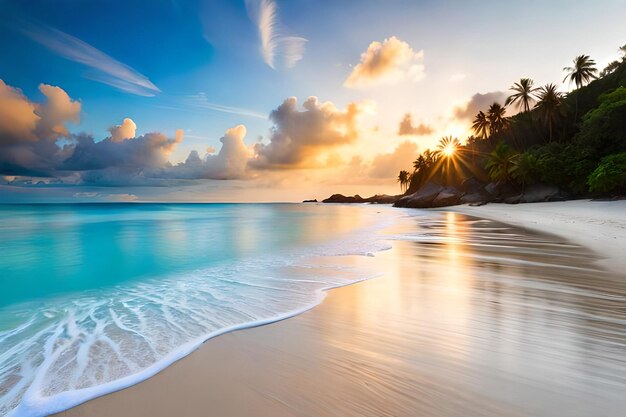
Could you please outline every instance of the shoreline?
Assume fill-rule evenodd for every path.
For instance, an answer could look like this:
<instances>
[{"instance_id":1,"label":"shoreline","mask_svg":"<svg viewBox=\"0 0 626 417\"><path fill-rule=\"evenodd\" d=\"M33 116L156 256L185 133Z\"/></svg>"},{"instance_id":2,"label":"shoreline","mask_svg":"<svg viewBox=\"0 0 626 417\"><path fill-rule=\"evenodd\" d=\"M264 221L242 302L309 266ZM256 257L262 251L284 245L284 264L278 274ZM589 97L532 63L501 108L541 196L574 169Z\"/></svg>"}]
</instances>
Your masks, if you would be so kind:
<instances>
[{"instance_id":1,"label":"shoreline","mask_svg":"<svg viewBox=\"0 0 626 417\"><path fill-rule=\"evenodd\" d=\"M337 377L334 373L317 376L318 366L330 358L334 365L351 359L336 352L320 355L317 350L336 349L336 343L343 347L347 341L329 343L327 337L343 339L355 337L350 331L361 333L360 326L344 328L329 335L327 327L332 327L346 319L345 315L368 316L371 312L354 304L353 300L361 300L371 286L381 296L391 288L384 276L324 292L326 299L312 309L289 319L264 326L235 331L207 341L199 349L168 367L153 377L129 388L106 395L58 414L64 417L104 417L110 415L147 417L172 415L193 416L210 409L220 416L260 415L283 416L299 416L315 410L319 415L343 415L308 402L298 405L291 403L301 401L311 390L317 399L316 390L326 391L323 387L327 381ZM557 216L547 216L544 207L530 203L524 214L511 220L507 218L516 211L509 206L455 207L436 210L462 213L473 217L490 218L510 224L518 224L529 230L542 230L555 236L563 236L563 227L570 223ZM516 410L483 393L470 402L477 415L482 415L477 409L485 410L485 415L517 416L528 415L528 411ZM387 272L406 260L398 252L408 251L409 242L401 240L392 250L366 259L352 259L351 262L371 262L379 267L378 260L388 260ZM371 412L386 410L383 405L369 398L372 388L352 385L343 387L341 379L335 381L345 395L367 404ZM407 411L419 406L427 410L431 405L399 399L395 415L411 415ZM569 259L574 264L586 265L593 264L591 253L587 256L574 256ZM449 399L455 397L455 381L446 381L451 386L437 386ZM530 225L526 217L530 208L537 214L537 209L544 211L542 219ZM603 266L615 270L617 248L613 247L613 253L602 261ZM420 375L420 383L412 389L428 390L433 376ZM371 361L374 367L390 365L371 356L380 352L370 353L363 360ZM582 227L601 235L604 228L593 229L593 221L580 222ZM402 286L408 272L395 271L393 279ZM581 219L584 207L577 207L575 218ZM533 389L532 397L550 397ZM376 344L373 334L368 334L367 342ZM565 203L546 203L555 209ZM385 332L395 334L392 328L385 327ZM360 373L355 383L367 375ZM333 372L348 372L341 367ZM291 384L282 384L282 379L289 380ZM349 349L351 355L360 350ZM531 388L517 387L523 392ZM381 415L367 413L363 410L363 415ZM376 377L385 378L386 372ZM619 223L626 226L623 218ZM362 323L367 328L367 320ZM380 389L390 388L384 385Z\"/></svg>"},{"instance_id":2,"label":"shoreline","mask_svg":"<svg viewBox=\"0 0 626 417\"><path fill-rule=\"evenodd\" d=\"M614 273L624 275L626 270L626 243L626 200L601 201L587 200L570 200L562 202L526 203L514 205L501 203L491 203L480 206L461 205L435 209L427 209L434 211L451 211L501 222L515 226L559 236L589 249L600 257L599 262L602 266Z\"/></svg>"}]
</instances>

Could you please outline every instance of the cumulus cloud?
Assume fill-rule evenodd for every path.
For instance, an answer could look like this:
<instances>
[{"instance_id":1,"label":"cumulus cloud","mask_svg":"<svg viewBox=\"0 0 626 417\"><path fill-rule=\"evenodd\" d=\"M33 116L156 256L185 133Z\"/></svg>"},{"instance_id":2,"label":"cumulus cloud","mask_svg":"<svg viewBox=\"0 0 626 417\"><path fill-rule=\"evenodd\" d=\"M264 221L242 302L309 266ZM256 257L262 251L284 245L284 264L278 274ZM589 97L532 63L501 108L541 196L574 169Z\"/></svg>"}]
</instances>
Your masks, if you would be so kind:
<instances>
[{"instance_id":1,"label":"cumulus cloud","mask_svg":"<svg viewBox=\"0 0 626 417\"><path fill-rule=\"evenodd\" d=\"M358 137L357 120L364 111L365 105L350 103L345 110L340 110L332 102L321 102L315 97L309 97L302 105L303 110L298 109L296 97L290 97L269 115L274 124L269 144L255 144L256 158L250 161L250 166L257 169L272 168L291 168L314 164L313 159L324 150L328 150L333 147L350 143Z\"/></svg>"},{"instance_id":2,"label":"cumulus cloud","mask_svg":"<svg viewBox=\"0 0 626 417\"><path fill-rule=\"evenodd\" d=\"M370 178L391 178L397 176L400 170L407 170L411 168L413 162L418 156L418 148L416 144L410 141L405 141L399 145L392 153L380 154L373 159L369 173Z\"/></svg>"},{"instance_id":3,"label":"cumulus cloud","mask_svg":"<svg viewBox=\"0 0 626 417\"><path fill-rule=\"evenodd\" d=\"M129 118L124 118L122 124L113 126L108 129L111 134L111 141L116 142L120 142L124 140L134 138L136 134L137 127L133 120Z\"/></svg>"},{"instance_id":4,"label":"cumulus cloud","mask_svg":"<svg viewBox=\"0 0 626 417\"><path fill-rule=\"evenodd\" d=\"M30 175L47 176L65 155L67 150L56 146L57 139L69 135L65 124L69 122L78 123L80 119L81 102L72 100L62 88L40 84L39 89L46 98L46 102L40 103L32 102L18 89L12 87L0 80L0 172L4 174L17 175Z\"/></svg>"},{"instance_id":5,"label":"cumulus cloud","mask_svg":"<svg viewBox=\"0 0 626 417\"><path fill-rule=\"evenodd\" d=\"M393 36L381 42L372 42L361 56L360 62L355 67L344 83L346 87L355 88L387 84L388 85L396 84L404 80L415 82L423 78L425 74L425 68L423 63L424 55L423 50L416 52L405 42Z\"/></svg>"},{"instance_id":6,"label":"cumulus cloud","mask_svg":"<svg viewBox=\"0 0 626 417\"><path fill-rule=\"evenodd\" d=\"M31 102L22 94L21 90L7 85L4 81L0 80L0 144L4 145L11 143L22 141L36 141L37 139L34 133L35 128L41 118L35 112L35 104Z\"/></svg>"},{"instance_id":7,"label":"cumulus cloud","mask_svg":"<svg viewBox=\"0 0 626 417\"><path fill-rule=\"evenodd\" d=\"M153 96L161 91L148 78L127 65L118 61L92 46L81 40L52 27L44 26L39 27L31 24L21 28L24 34L63 58L76 62L91 68L94 72L86 75L86 77L110 86L122 91L142 96Z\"/></svg>"},{"instance_id":8,"label":"cumulus cloud","mask_svg":"<svg viewBox=\"0 0 626 417\"><path fill-rule=\"evenodd\" d=\"M261 44L261 50L263 58L266 64L274 70L278 64L288 68L292 68L303 56L305 48L306 39L298 36L289 36L285 34L278 19L278 8L274 0L246 0L246 5L250 19L254 22L257 27L259 37Z\"/></svg>"},{"instance_id":9,"label":"cumulus cloud","mask_svg":"<svg viewBox=\"0 0 626 417\"><path fill-rule=\"evenodd\" d=\"M62 164L62 169L66 170L81 171L102 169L111 167L135 169L152 168L157 168L166 164L171 153L182 140L183 130L177 130L175 138L167 138L163 133L150 133L138 137L120 141L114 141L111 137L98 142L91 136L83 134L76 136L77 142L70 157Z\"/></svg>"},{"instance_id":10,"label":"cumulus cloud","mask_svg":"<svg viewBox=\"0 0 626 417\"><path fill-rule=\"evenodd\" d=\"M508 95L506 92L498 91L490 92L484 94L478 93L472 96L468 102L465 105L457 107L454 111L454 115L459 119L473 119L479 111L486 111L489 107L489 106L495 102L502 104L504 104Z\"/></svg>"},{"instance_id":11,"label":"cumulus cloud","mask_svg":"<svg viewBox=\"0 0 626 417\"><path fill-rule=\"evenodd\" d=\"M415 135L419 136L424 135L428 135L433 133L433 128L423 123L416 126L413 125L411 113L404 114L404 116L399 126L398 134L402 136L407 135Z\"/></svg>"},{"instance_id":12,"label":"cumulus cloud","mask_svg":"<svg viewBox=\"0 0 626 417\"><path fill-rule=\"evenodd\" d=\"M246 127L241 124L227 130L225 134L220 140L222 146L220 150L217 154L213 155L208 154L202 159L197 151L192 151L184 162L172 167L164 169L157 175L162 177L184 179L218 179L222 180L231 179L241 179L246 178L249 174L247 164L250 159L253 155L253 150L244 144L244 139L247 132Z\"/></svg>"}]
</instances>

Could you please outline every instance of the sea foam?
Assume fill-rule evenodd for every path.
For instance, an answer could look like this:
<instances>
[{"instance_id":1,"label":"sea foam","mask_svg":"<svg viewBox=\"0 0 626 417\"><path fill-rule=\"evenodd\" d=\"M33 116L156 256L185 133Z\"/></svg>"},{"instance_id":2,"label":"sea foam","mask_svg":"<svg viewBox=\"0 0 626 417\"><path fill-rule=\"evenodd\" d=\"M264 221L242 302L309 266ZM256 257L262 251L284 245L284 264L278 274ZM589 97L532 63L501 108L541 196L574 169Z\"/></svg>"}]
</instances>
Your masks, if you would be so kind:
<instances>
[{"instance_id":1,"label":"sea foam","mask_svg":"<svg viewBox=\"0 0 626 417\"><path fill-rule=\"evenodd\" d=\"M9 329L0 332L0 415L27 417L46 415L64 410L88 400L130 386L148 378L196 349L208 339L230 331L267 324L299 314L319 304L324 297L323 291L373 277L368 272L352 268L313 262L315 256L369 255L390 248L389 242L376 232L390 224L380 221L374 225L320 244L301 247L275 255L258 256L226 262L190 272L114 286L105 290L83 291L77 294L4 307L0 313L4 317L13 317L18 321Z\"/></svg>"}]
</instances>

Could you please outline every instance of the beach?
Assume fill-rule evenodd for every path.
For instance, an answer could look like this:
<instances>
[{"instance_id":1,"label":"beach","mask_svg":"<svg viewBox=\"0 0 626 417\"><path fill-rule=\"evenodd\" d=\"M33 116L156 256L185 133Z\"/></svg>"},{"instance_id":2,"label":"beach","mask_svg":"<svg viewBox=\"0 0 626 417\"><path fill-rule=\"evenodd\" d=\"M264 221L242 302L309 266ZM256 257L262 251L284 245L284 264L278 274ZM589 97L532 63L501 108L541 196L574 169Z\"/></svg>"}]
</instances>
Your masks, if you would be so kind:
<instances>
[{"instance_id":1,"label":"beach","mask_svg":"<svg viewBox=\"0 0 626 417\"><path fill-rule=\"evenodd\" d=\"M470 215L487 218L521 227L553 234L564 238L591 249L602 258L600 262L603 266L618 274L624 275L626 270L626 212L626 200L608 201L578 200L571 201L512 205L504 204L490 204L474 207L467 205L451 207L453 211Z\"/></svg>"},{"instance_id":2,"label":"beach","mask_svg":"<svg viewBox=\"0 0 626 417\"><path fill-rule=\"evenodd\" d=\"M144 382L83 404L58 415L69 417L78 416L340 416L621 416L626 403L626 364L622 361L626 345L626 319L623 307L626 296L626 280L622 267L626 226L624 201L606 202L577 201L558 203L449 208L434 216L409 216L399 229L390 231L392 249L367 256L315 259L319 265L336 264L371 271L376 278L329 291L322 304L300 315L268 325L232 332L207 341L199 349ZM412 211L397 210L399 216Z\"/></svg>"}]
</instances>

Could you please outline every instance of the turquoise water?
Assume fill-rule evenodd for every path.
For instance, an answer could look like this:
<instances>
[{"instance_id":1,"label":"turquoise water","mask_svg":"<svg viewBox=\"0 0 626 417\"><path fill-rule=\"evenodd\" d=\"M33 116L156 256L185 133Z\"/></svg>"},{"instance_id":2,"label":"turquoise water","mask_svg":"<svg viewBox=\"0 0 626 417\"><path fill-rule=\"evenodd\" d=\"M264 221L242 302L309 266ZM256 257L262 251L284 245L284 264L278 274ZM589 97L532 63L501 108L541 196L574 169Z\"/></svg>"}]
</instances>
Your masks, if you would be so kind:
<instances>
[{"instance_id":1,"label":"turquoise water","mask_svg":"<svg viewBox=\"0 0 626 417\"><path fill-rule=\"evenodd\" d=\"M5 205L0 207L0 414L28 416L54 412L145 379L175 360L187 354L207 338L231 329L277 320L311 307L321 300L321 290L368 278L368 271L323 267L311 261L312 257L357 254L365 255L389 247L375 232L384 226L379 211L356 207L283 204L80 204L72 205Z\"/></svg>"}]
</instances>

